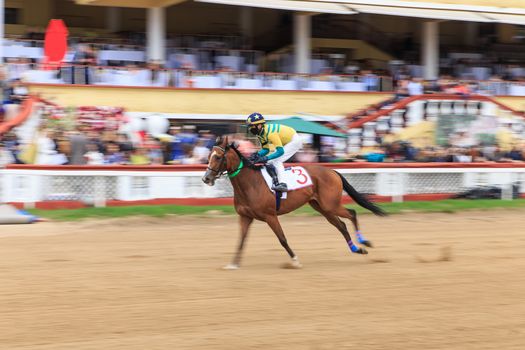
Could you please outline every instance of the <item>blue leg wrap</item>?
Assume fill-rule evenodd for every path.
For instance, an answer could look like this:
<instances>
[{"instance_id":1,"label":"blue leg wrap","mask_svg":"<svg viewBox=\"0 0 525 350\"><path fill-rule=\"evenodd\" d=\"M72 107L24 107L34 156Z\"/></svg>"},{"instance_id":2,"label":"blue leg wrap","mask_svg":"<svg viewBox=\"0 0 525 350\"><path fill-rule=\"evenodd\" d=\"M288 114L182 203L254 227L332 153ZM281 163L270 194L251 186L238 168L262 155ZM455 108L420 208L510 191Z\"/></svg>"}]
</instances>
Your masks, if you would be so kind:
<instances>
[{"instance_id":1,"label":"blue leg wrap","mask_svg":"<svg viewBox=\"0 0 525 350\"><path fill-rule=\"evenodd\" d=\"M357 241L360 243L366 242L367 241L365 237L364 239L364 236L359 232L356 233Z\"/></svg>"},{"instance_id":2,"label":"blue leg wrap","mask_svg":"<svg viewBox=\"0 0 525 350\"><path fill-rule=\"evenodd\" d=\"M352 252L355 253L359 251L361 249L355 245L351 242L348 242L349 247Z\"/></svg>"}]
</instances>

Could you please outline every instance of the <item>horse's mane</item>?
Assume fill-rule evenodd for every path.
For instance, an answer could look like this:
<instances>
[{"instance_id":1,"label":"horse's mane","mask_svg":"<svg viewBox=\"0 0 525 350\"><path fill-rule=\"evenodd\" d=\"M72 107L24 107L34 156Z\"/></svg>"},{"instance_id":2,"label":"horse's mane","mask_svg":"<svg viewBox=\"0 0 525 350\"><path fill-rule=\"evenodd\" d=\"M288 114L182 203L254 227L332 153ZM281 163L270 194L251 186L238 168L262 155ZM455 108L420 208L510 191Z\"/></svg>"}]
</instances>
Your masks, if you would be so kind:
<instances>
[{"instance_id":1,"label":"horse's mane","mask_svg":"<svg viewBox=\"0 0 525 350\"><path fill-rule=\"evenodd\" d=\"M259 170L264 166L254 164L254 163L247 158L239 151L235 142L232 142L226 146L226 150L231 149L238 155L240 159L246 167L255 170ZM222 145L224 140L222 136L217 136L216 140L215 146L220 146Z\"/></svg>"},{"instance_id":2,"label":"horse's mane","mask_svg":"<svg viewBox=\"0 0 525 350\"><path fill-rule=\"evenodd\" d=\"M263 167L261 165L257 165L252 162L247 158L240 152L235 144L236 143L231 143L228 147L235 151L235 152L246 166L247 167L254 170L259 170Z\"/></svg>"}]
</instances>

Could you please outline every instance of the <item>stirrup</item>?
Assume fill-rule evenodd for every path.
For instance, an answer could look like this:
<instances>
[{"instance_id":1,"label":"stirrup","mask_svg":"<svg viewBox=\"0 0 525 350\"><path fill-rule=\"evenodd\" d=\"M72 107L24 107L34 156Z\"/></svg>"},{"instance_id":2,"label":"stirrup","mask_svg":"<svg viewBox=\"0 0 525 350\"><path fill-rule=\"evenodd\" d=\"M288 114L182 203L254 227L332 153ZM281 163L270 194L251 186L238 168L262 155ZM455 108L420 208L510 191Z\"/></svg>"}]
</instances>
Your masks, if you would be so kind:
<instances>
[{"instance_id":1,"label":"stirrup","mask_svg":"<svg viewBox=\"0 0 525 350\"><path fill-rule=\"evenodd\" d=\"M288 190L287 185L284 183L280 183L278 184L273 186L272 189L272 190L280 192L287 192Z\"/></svg>"}]
</instances>

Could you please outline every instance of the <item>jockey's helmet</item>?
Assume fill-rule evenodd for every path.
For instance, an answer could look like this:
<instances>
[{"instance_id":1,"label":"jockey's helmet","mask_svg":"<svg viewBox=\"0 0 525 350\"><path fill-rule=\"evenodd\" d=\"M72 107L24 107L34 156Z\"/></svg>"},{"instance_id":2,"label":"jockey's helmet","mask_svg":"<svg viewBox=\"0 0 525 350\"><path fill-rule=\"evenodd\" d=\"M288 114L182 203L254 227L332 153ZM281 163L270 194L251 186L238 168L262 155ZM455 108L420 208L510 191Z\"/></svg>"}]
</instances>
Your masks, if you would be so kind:
<instances>
[{"instance_id":1,"label":"jockey's helmet","mask_svg":"<svg viewBox=\"0 0 525 350\"><path fill-rule=\"evenodd\" d=\"M248 127L259 124L263 124L266 122L263 116L259 113L253 113L249 115L246 122Z\"/></svg>"},{"instance_id":2,"label":"jockey's helmet","mask_svg":"<svg viewBox=\"0 0 525 350\"><path fill-rule=\"evenodd\" d=\"M259 113L253 113L248 116L246 123L251 133L255 135L259 134L260 130L257 126L258 125L266 123L266 122L263 116Z\"/></svg>"}]
</instances>

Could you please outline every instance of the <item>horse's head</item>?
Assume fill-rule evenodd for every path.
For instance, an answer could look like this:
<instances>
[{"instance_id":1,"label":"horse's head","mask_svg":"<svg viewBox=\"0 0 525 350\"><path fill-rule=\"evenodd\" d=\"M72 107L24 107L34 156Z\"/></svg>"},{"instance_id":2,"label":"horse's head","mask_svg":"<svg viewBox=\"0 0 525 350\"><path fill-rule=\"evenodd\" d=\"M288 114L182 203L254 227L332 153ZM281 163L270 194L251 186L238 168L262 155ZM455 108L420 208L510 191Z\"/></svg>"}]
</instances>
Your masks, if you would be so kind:
<instances>
[{"instance_id":1,"label":"horse's head","mask_svg":"<svg viewBox=\"0 0 525 350\"><path fill-rule=\"evenodd\" d=\"M213 186L217 178L227 171L227 161L226 154L229 148L228 141L228 137L217 137L215 146L213 147L208 159L208 167L202 179L203 183Z\"/></svg>"}]
</instances>

